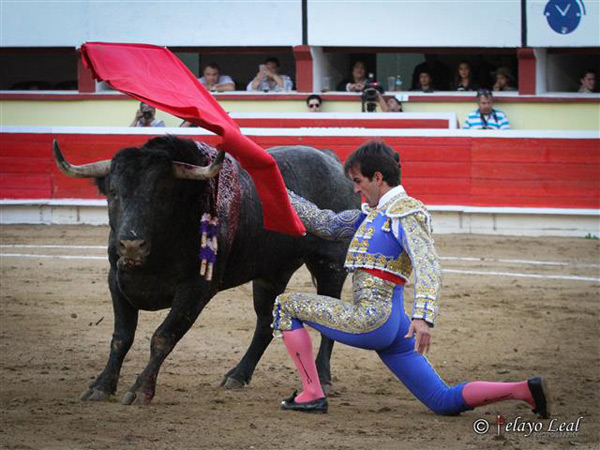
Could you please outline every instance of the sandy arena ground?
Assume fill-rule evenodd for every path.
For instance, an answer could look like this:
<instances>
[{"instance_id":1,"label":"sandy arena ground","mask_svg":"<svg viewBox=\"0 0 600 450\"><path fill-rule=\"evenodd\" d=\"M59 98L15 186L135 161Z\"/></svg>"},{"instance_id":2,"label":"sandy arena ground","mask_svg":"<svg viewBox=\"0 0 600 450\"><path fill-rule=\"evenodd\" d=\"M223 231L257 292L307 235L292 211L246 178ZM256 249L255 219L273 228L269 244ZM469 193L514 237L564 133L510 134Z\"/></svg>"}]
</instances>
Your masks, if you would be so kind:
<instances>
[{"instance_id":1,"label":"sandy arena ground","mask_svg":"<svg viewBox=\"0 0 600 450\"><path fill-rule=\"evenodd\" d=\"M600 448L599 361L600 246L598 239L516 238L478 236L438 236L437 245L446 273L440 312L429 359L449 385L468 380L520 380L539 373L548 376L554 403L554 430L560 423L580 421L577 433L548 433L549 422L537 420L526 405L510 402L488 406L454 417L439 417L428 411L390 374L374 353L337 345L331 362L335 385L328 414L319 416L280 411L278 402L298 386L298 378L280 340L275 340L265 354L250 385L239 391L226 391L218 387L223 375L239 360L250 341L254 325L250 284L222 293L215 297L163 366L152 406L122 406L119 399L147 362L150 337L167 312L142 312L135 343L126 359L114 403L83 403L76 398L105 366L112 329L112 309L106 281L108 265L105 255L107 227L57 226L4 226L1 230L1 311L0 334L1 386L0 449L340 449L463 449ZM511 423L529 422L547 433L505 432L497 435L496 416L499 412ZM308 272L303 269L295 275L288 290L313 292ZM473 430L474 421L485 418L491 425L489 432L478 436ZM13 255L88 255L99 259L29 257ZM93 246L101 248L46 248L47 244ZM551 262L544 264L525 263L516 259ZM545 277L518 277L513 274L537 274ZM413 292L410 286L405 297L410 301Z\"/></svg>"}]
</instances>

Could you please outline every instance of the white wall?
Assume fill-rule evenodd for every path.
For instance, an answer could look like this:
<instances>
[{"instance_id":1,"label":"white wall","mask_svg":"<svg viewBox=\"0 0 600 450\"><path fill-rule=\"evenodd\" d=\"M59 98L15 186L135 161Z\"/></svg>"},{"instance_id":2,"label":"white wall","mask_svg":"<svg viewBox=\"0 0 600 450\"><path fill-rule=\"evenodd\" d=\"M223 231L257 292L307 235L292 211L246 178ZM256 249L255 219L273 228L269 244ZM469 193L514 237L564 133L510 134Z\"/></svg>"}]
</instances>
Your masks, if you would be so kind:
<instances>
[{"instance_id":1,"label":"white wall","mask_svg":"<svg viewBox=\"0 0 600 450\"><path fill-rule=\"evenodd\" d=\"M554 1L530 0L527 3L527 44L532 47L600 47L600 0L570 0ZM565 34L553 30L545 14L547 12L564 18L565 24L569 22L570 15L581 11L580 21L578 26L573 31L564 30Z\"/></svg>"},{"instance_id":2,"label":"white wall","mask_svg":"<svg viewBox=\"0 0 600 450\"><path fill-rule=\"evenodd\" d=\"M350 1L332 0L308 0L308 29L309 45L321 46L398 47L519 47L521 43L521 27L520 0L462 1L448 0L411 1L407 0L390 1L374 0Z\"/></svg>"},{"instance_id":3,"label":"white wall","mask_svg":"<svg viewBox=\"0 0 600 450\"><path fill-rule=\"evenodd\" d=\"M537 212L527 213L527 208L509 208L513 211L503 212L501 208L445 207L432 205L427 208L432 214L436 234L482 234L491 235L584 237L589 234L598 236L600 229L599 212L573 209L566 212L542 208ZM102 200L0 200L0 225L23 224L71 225L85 224L94 225L106 225L108 221L106 202Z\"/></svg>"},{"instance_id":4,"label":"white wall","mask_svg":"<svg viewBox=\"0 0 600 450\"><path fill-rule=\"evenodd\" d=\"M2 2L0 45L22 47L78 46L86 41L104 41L146 43L169 46L289 46L302 44L301 13L301 0L292 2L271 0L245 2L232 0L178 1L145 1L96 2L75 0L71 1L46 2L42 1Z\"/></svg>"},{"instance_id":5,"label":"white wall","mask_svg":"<svg viewBox=\"0 0 600 450\"><path fill-rule=\"evenodd\" d=\"M141 42L170 46L289 46L302 44L302 17L301 0L228 0L96 1L88 0L24 1L2 1L0 23L0 46L32 47L77 46L88 40L125 42ZM308 44L315 46L436 47L517 47L521 46L521 0L308 0ZM528 45L532 47L600 46L600 0L553 0L566 15L579 8L586 8L580 24L572 33L561 34L551 30L544 12L549 0L527 0Z\"/></svg>"}]
</instances>

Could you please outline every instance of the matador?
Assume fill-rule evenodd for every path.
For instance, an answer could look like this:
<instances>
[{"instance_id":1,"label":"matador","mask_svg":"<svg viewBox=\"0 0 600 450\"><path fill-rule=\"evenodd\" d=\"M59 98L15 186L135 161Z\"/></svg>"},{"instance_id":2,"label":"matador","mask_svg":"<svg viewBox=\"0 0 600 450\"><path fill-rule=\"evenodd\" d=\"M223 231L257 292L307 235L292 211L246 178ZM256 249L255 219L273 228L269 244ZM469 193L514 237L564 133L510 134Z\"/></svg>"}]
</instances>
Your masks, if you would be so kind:
<instances>
[{"instance_id":1,"label":"matador","mask_svg":"<svg viewBox=\"0 0 600 450\"><path fill-rule=\"evenodd\" d=\"M397 154L382 141L369 141L361 146L346 160L344 170L355 186L355 191L362 194L367 202L361 210L336 212L319 210L317 206L289 191L291 202L308 231L322 238L335 240L352 238L344 265L353 275L353 300L349 302L339 299L307 293L288 293L278 296L274 305L272 326L275 334L280 334L302 380L302 391L281 402L281 409L323 413L328 411L328 403L322 389L313 356L310 336L304 326L308 325L331 339L351 346L375 351L390 370L420 401L437 414L454 415L479 406L510 399L525 401L542 418L549 418L546 380L541 376L518 382L470 381L449 388L438 375L424 355L430 346L431 334L438 311L442 274L432 235L431 217L420 201L408 196L400 183L400 167ZM404 286L414 271L414 288L415 294L410 319L404 310L403 297Z\"/></svg>"}]
</instances>

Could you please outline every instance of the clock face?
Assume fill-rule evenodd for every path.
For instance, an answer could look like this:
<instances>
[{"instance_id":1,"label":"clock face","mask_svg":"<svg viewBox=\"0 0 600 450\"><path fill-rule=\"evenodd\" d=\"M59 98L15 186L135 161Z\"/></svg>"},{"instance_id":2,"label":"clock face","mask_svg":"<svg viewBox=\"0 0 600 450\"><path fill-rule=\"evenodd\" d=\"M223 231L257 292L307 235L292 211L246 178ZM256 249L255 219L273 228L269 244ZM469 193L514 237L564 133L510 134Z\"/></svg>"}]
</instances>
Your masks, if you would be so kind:
<instances>
[{"instance_id":1,"label":"clock face","mask_svg":"<svg viewBox=\"0 0 600 450\"><path fill-rule=\"evenodd\" d=\"M577 28L581 20L582 16L585 12L582 10L583 2L579 0L550 0L545 7L544 12L549 25L556 33L563 34L569 34Z\"/></svg>"}]
</instances>

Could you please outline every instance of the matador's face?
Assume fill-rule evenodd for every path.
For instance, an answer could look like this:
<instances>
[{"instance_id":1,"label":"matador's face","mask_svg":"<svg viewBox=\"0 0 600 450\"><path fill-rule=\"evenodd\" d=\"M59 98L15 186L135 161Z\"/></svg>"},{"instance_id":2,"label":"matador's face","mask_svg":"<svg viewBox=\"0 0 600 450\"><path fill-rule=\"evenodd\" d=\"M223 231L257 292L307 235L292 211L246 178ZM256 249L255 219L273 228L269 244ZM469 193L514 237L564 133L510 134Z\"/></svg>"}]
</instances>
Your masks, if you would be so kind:
<instances>
[{"instance_id":1,"label":"matador's face","mask_svg":"<svg viewBox=\"0 0 600 450\"><path fill-rule=\"evenodd\" d=\"M348 170L348 174L354 185L354 191L357 193L361 193L365 198L369 206L373 208L377 206L381 197L382 178L381 173L377 172L375 174L371 179L362 175L360 168L356 166Z\"/></svg>"}]
</instances>

